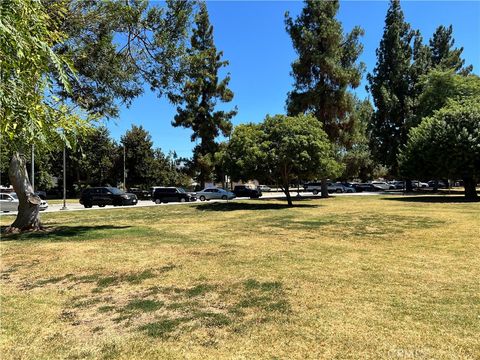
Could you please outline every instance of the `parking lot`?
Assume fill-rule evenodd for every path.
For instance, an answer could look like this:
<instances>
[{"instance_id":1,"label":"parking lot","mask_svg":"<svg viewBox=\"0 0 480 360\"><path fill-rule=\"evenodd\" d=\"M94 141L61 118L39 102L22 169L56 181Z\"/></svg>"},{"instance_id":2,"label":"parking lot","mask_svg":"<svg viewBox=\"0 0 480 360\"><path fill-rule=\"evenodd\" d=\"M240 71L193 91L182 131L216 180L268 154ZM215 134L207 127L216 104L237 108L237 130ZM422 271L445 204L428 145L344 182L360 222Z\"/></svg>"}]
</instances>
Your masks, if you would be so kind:
<instances>
[{"instance_id":1,"label":"parking lot","mask_svg":"<svg viewBox=\"0 0 480 360\"><path fill-rule=\"evenodd\" d=\"M41 213L47 212L70 211L94 211L115 208L112 206L101 207L95 206L91 208L86 208L78 202L78 199L72 200L66 202L67 210L62 210L63 203L57 203L53 204L49 203L49 208ZM156 204L150 200L139 200L135 207L163 206L176 205L187 205L193 202L175 202ZM383 192L361 192L359 193L338 193L329 196L366 196L383 195L388 194ZM262 195L261 199L281 199L285 198L285 194L282 192L267 192ZM320 195L315 195L311 192L304 192L303 188L298 195L296 190L290 192L294 200L297 197L316 197L320 198ZM232 200L211 200L208 202L213 202L220 201L222 202L244 200L250 200L246 197L239 197ZM1 212L0 216L16 215L17 212L11 212L5 213ZM199 199L194 203L202 203ZM126 208L124 207L114 207L117 208Z\"/></svg>"}]
</instances>

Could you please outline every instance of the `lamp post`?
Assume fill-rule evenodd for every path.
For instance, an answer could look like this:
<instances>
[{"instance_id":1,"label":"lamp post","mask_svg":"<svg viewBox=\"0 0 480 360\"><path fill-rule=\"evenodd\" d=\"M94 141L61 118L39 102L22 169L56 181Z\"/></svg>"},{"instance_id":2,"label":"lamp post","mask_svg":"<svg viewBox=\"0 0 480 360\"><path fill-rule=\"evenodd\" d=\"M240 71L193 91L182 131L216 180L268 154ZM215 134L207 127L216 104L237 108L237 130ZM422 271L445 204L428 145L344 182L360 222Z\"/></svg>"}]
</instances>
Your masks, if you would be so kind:
<instances>
[{"instance_id":1,"label":"lamp post","mask_svg":"<svg viewBox=\"0 0 480 360\"><path fill-rule=\"evenodd\" d=\"M123 150L123 181L124 191L127 191L126 182L126 154L125 145L124 143Z\"/></svg>"},{"instance_id":2,"label":"lamp post","mask_svg":"<svg viewBox=\"0 0 480 360\"><path fill-rule=\"evenodd\" d=\"M35 187L34 170L34 163L35 159L34 154L34 144L32 144L31 161L31 183L33 192L35 192Z\"/></svg>"},{"instance_id":3,"label":"lamp post","mask_svg":"<svg viewBox=\"0 0 480 360\"><path fill-rule=\"evenodd\" d=\"M64 143L63 150L63 208L62 206L61 210L67 210L66 201L66 148Z\"/></svg>"}]
</instances>

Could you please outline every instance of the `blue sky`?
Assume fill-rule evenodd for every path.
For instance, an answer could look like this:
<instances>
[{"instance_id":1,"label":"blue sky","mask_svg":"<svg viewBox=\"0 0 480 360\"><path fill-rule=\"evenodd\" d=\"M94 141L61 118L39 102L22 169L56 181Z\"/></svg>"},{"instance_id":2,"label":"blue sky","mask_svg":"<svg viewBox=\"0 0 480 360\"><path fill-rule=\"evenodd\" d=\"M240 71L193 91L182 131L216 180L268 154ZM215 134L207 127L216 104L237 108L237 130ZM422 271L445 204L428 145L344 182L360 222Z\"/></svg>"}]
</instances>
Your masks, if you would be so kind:
<instances>
[{"instance_id":1,"label":"blue sky","mask_svg":"<svg viewBox=\"0 0 480 360\"><path fill-rule=\"evenodd\" d=\"M214 35L217 49L224 51L224 59L231 63L226 69L231 75L230 87L235 95L234 99L226 108L237 106L239 111L233 121L234 125L246 122L258 122L263 120L266 114L276 114L285 113L285 100L293 81L290 75L290 64L296 57L284 25L284 15L287 10L293 17L300 12L303 6L302 1L208 1L207 5L214 30ZM401 5L406 19L414 29L419 29L426 43L438 25L453 25L456 46L463 46L466 63L474 65L474 73L480 74L480 1L403 1ZM165 152L175 150L179 156L189 157L194 144L190 142L190 130L172 127L171 122L175 114L175 108L163 99L159 99L147 89L142 97L135 100L129 109L123 107L118 119L107 124L113 138L118 140L132 124L141 125L150 132L155 147L159 147ZM349 31L356 25L360 25L365 31L365 35L362 39L364 50L361 59L367 66L367 72L372 70L376 62L375 51L379 44L383 32L384 20L389 3L385 1L342 1L338 15L345 31ZM355 91L360 98L367 98L365 72L362 85Z\"/></svg>"}]
</instances>

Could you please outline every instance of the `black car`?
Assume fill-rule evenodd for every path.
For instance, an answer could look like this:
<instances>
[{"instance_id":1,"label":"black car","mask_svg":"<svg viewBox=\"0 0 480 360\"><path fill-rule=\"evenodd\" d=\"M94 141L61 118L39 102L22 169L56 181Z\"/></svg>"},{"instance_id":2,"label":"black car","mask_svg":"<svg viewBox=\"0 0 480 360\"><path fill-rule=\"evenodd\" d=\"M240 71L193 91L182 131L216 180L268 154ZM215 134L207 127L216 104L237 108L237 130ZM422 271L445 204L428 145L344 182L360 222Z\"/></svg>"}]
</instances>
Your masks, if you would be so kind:
<instances>
[{"instance_id":1,"label":"black car","mask_svg":"<svg viewBox=\"0 0 480 360\"><path fill-rule=\"evenodd\" d=\"M138 199L145 200L149 200L151 197L151 192L147 190L143 190L138 188L131 188L128 190L130 194L131 193L136 195Z\"/></svg>"},{"instance_id":2,"label":"black car","mask_svg":"<svg viewBox=\"0 0 480 360\"><path fill-rule=\"evenodd\" d=\"M169 187L158 187L154 189L152 197L152 201L157 204L171 202L183 202L196 201L195 194L187 193L183 188Z\"/></svg>"},{"instance_id":3,"label":"black car","mask_svg":"<svg viewBox=\"0 0 480 360\"><path fill-rule=\"evenodd\" d=\"M127 193L117 188L111 187L92 187L84 190L79 201L86 208L90 208L94 205L98 205L99 207L103 207L107 205L121 206L126 205L137 205L138 200L135 194Z\"/></svg>"},{"instance_id":4,"label":"black car","mask_svg":"<svg viewBox=\"0 0 480 360\"><path fill-rule=\"evenodd\" d=\"M371 184L361 183L355 183L357 184L352 184L352 185L356 192L376 192L381 190L381 189Z\"/></svg>"},{"instance_id":5,"label":"black car","mask_svg":"<svg viewBox=\"0 0 480 360\"><path fill-rule=\"evenodd\" d=\"M234 187L233 193L234 193L236 197L243 197L258 198L262 196L262 192L261 191L257 189L253 189L247 186L243 185L238 185Z\"/></svg>"}]
</instances>

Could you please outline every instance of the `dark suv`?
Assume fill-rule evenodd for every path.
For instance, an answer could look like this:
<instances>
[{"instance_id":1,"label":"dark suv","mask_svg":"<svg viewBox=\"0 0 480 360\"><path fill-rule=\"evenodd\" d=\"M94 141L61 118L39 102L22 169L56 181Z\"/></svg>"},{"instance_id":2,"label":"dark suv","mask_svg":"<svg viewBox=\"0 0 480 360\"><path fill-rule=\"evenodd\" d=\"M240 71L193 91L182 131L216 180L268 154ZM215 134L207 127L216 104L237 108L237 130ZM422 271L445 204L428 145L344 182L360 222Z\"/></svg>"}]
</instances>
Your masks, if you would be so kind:
<instances>
[{"instance_id":1,"label":"dark suv","mask_svg":"<svg viewBox=\"0 0 480 360\"><path fill-rule=\"evenodd\" d=\"M84 190L79 201L86 208L90 208L94 205L98 205L99 207L103 207L107 205L121 206L126 205L137 205L138 200L135 194L127 193L117 188L111 187L92 187Z\"/></svg>"},{"instance_id":2,"label":"dark suv","mask_svg":"<svg viewBox=\"0 0 480 360\"><path fill-rule=\"evenodd\" d=\"M183 188L169 187L161 187L157 188L153 191L152 200L157 204L171 202L183 202L196 201L196 197L192 194L187 193Z\"/></svg>"},{"instance_id":3,"label":"dark suv","mask_svg":"<svg viewBox=\"0 0 480 360\"><path fill-rule=\"evenodd\" d=\"M236 187L235 185L233 192L236 196L237 197L243 197L258 198L262 196L262 192L261 191L257 189L253 189L245 185L237 185Z\"/></svg>"}]
</instances>

